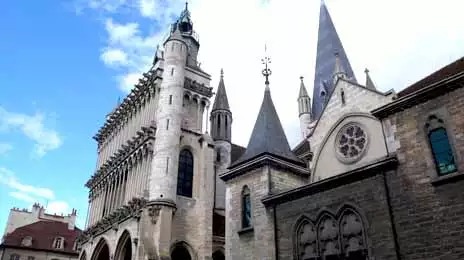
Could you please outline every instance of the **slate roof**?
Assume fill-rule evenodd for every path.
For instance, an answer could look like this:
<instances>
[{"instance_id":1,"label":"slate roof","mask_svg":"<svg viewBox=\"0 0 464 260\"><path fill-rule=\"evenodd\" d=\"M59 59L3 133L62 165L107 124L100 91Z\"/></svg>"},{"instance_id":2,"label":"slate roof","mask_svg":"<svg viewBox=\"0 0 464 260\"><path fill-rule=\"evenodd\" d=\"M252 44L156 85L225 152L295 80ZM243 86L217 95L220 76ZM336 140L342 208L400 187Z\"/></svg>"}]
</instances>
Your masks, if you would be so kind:
<instances>
[{"instance_id":1,"label":"slate roof","mask_svg":"<svg viewBox=\"0 0 464 260\"><path fill-rule=\"evenodd\" d=\"M262 104L257 118L246 150L242 156L229 167L230 168L264 154L270 154L287 160L288 161L298 164L304 164L304 162L297 158L291 150L271 97L270 90L266 88Z\"/></svg>"},{"instance_id":2,"label":"slate roof","mask_svg":"<svg viewBox=\"0 0 464 260\"><path fill-rule=\"evenodd\" d=\"M306 88L303 81L303 78L302 77L300 78L301 80L299 93L299 97L309 97L308 93L307 92Z\"/></svg>"},{"instance_id":3,"label":"slate roof","mask_svg":"<svg viewBox=\"0 0 464 260\"><path fill-rule=\"evenodd\" d=\"M210 112L221 109L230 111L230 109L226 91L224 83L223 75L223 71L221 69L221 75L219 83L218 88L213 106L212 111Z\"/></svg>"},{"instance_id":4,"label":"slate roof","mask_svg":"<svg viewBox=\"0 0 464 260\"><path fill-rule=\"evenodd\" d=\"M78 255L78 252L73 250L74 244L78 236L82 231L75 227L75 230L69 230L67 223L55 221L39 221L34 223L24 226L18 228L4 237L4 240L0 247L9 247L22 248L36 250L51 251L69 254L73 254ZM64 247L62 250L53 248L53 242L56 237L64 237ZM21 245L23 240L23 239L29 235L32 239L32 245L28 247Z\"/></svg>"},{"instance_id":5,"label":"slate roof","mask_svg":"<svg viewBox=\"0 0 464 260\"><path fill-rule=\"evenodd\" d=\"M233 163L242 156L246 149L247 148L234 144L232 144L231 147L231 163Z\"/></svg>"},{"instance_id":6,"label":"slate roof","mask_svg":"<svg viewBox=\"0 0 464 260\"><path fill-rule=\"evenodd\" d=\"M417 91L421 89L439 81L453 75L464 71L464 57L462 57L457 60L436 71L406 88L401 91L397 94L398 97L402 97Z\"/></svg>"},{"instance_id":7,"label":"slate roof","mask_svg":"<svg viewBox=\"0 0 464 260\"><path fill-rule=\"evenodd\" d=\"M334 54L338 53L342 67L350 80L356 82L356 79L349 61L345 52L343 46L333 23L325 3L322 2L320 8L319 26L316 59L315 74L314 81L312 111L314 119L318 119L320 116L324 107L324 98L322 98L320 94L325 84L326 90L326 96L329 96L333 90L334 85L332 78L335 66L336 59Z\"/></svg>"}]
</instances>

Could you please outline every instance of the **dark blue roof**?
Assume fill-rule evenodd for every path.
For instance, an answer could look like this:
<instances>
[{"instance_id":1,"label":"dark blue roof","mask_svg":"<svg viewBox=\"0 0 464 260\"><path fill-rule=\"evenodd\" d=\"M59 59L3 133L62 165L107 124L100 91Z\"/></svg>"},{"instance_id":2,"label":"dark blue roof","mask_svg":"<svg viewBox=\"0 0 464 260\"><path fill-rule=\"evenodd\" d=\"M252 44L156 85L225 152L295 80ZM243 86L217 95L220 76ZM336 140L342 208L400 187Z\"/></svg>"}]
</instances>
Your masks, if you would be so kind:
<instances>
[{"instance_id":1,"label":"dark blue roof","mask_svg":"<svg viewBox=\"0 0 464 260\"><path fill-rule=\"evenodd\" d=\"M320 15L318 37L316 60L313 94L312 114L314 119L318 119L325 105L324 98L320 95L323 89L322 85L324 85L326 89L326 97L328 97L333 90L334 86L332 77L335 66L335 53L338 53L340 58L341 64L349 80L356 82L356 80L349 61L343 47L329 13L325 4L322 1L320 9Z\"/></svg>"},{"instance_id":2,"label":"dark blue roof","mask_svg":"<svg viewBox=\"0 0 464 260\"><path fill-rule=\"evenodd\" d=\"M249 160L265 154L273 155L299 165L305 165L291 150L287 139L279 118L272 100L269 88L266 87L262 104L252 132L247 148L241 157L232 164L230 168Z\"/></svg>"}]
</instances>

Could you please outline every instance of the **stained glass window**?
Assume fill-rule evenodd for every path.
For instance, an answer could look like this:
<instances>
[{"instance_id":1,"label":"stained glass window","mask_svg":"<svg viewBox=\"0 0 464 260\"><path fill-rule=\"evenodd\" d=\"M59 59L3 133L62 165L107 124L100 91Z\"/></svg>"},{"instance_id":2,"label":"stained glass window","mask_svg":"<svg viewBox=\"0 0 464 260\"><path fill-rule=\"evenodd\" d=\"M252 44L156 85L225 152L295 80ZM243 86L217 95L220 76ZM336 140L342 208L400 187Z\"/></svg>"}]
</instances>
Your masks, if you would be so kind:
<instances>
[{"instance_id":1,"label":"stained glass window","mask_svg":"<svg viewBox=\"0 0 464 260\"><path fill-rule=\"evenodd\" d=\"M242 194L242 228L246 228L251 227L251 207L250 192L247 186L246 185L243 189Z\"/></svg>"},{"instance_id":2,"label":"stained glass window","mask_svg":"<svg viewBox=\"0 0 464 260\"><path fill-rule=\"evenodd\" d=\"M433 156L439 175L445 175L456 171L457 170L452 150L449 141L447 134L446 129L442 127L431 130L429 133L429 139Z\"/></svg>"},{"instance_id":3,"label":"stained glass window","mask_svg":"<svg viewBox=\"0 0 464 260\"><path fill-rule=\"evenodd\" d=\"M192 197L193 177L193 168L194 164L193 157L192 153L188 150L185 149L181 151L179 158L178 172L177 187L177 194L183 196Z\"/></svg>"}]
</instances>

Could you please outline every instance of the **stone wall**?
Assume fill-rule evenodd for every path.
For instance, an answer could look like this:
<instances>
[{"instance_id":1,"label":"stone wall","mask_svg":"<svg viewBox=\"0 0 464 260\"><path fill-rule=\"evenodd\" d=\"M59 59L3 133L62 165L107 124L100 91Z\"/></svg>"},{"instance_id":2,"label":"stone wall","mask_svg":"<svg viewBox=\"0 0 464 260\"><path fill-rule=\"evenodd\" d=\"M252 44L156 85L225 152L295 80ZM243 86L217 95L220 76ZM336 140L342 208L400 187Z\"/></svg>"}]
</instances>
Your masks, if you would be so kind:
<instances>
[{"instance_id":1,"label":"stone wall","mask_svg":"<svg viewBox=\"0 0 464 260\"><path fill-rule=\"evenodd\" d=\"M239 260L252 259L269 260L274 259L274 243L272 211L265 208L261 201L261 199L269 194L269 173L270 169L266 166L254 170L230 180L226 184L226 259L231 260ZM242 190L246 185L250 191L252 218L252 225L253 229L242 233L242 225Z\"/></svg>"},{"instance_id":2,"label":"stone wall","mask_svg":"<svg viewBox=\"0 0 464 260\"><path fill-rule=\"evenodd\" d=\"M391 222L389 218L386 193L384 187L382 174L381 174L362 180L334 188L325 190L321 192L276 206L278 247L279 251L279 259L300 259L294 256L296 247L294 241L295 235L295 227L299 219L304 215L315 223L323 210L329 212L336 216L342 206L351 206L357 209L363 219L367 235L368 253L372 256L376 257L371 259L381 260L396 259Z\"/></svg>"},{"instance_id":3,"label":"stone wall","mask_svg":"<svg viewBox=\"0 0 464 260\"><path fill-rule=\"evenodd\" d=\"M389 181L391 188L393 210L398 231L398 238L403 259L464 259L464 253L464 195L462 186L464 182L457 181L464 171L464 87L393 115L384 120L391 122L394 137L391 142L396 143L397 153L400 163L398 170L398 174L389 176ZM433 114L440 116L444 120L458 166L458 172L445 177L437 178L436 170L425 129L425 123L428 117Z\"/></svg>"}]
</instances>

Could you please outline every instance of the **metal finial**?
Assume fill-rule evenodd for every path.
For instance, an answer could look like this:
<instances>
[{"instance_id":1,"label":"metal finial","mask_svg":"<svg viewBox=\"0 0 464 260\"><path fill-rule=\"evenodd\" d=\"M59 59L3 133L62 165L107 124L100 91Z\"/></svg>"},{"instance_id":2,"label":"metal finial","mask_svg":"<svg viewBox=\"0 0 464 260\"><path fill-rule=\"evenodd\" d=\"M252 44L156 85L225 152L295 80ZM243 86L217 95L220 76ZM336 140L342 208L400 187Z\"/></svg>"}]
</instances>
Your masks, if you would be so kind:
<instances>
[{"instance_id":1,"label":"metal finial","mask_svg":"<svg viewBox=\"0 0 464 260\"><path fill-rule=\"evenodd\" d=\"M367 73L365 74L369 73L369 69L367 68L366 67L364 72Z\"/></svg>"},{"instance_id":2,"label":"metal finial","mask_svg":"<svg viewBox=\"0 0 464 260\"><path fill-rule=\"evenodd\" d=\"M222 67L220 73L221 79L224 75L224 72Z\"/></svg>"},{"instance_id":3,"label":"metal finial","mask_svg":"<svg viewBox=\"0 0 464 260\"><path fill-rule=\"evenodd\" d=\"M185 4L185 10L188 10L188 1L186 1Z\"/></svg>"},{"instance_id":4,"label":"metal finial","mask_svg":"<svg viewBox=\"0 0 464 260\"><path fill-rule=\"evenodd\" d=\"M302 82L303 82L304 77L302 76L300 76L301 83Z\"/></svg>"},{"instance_id":5,"label":"metal finial","mask_svg":"<svg viewBox=\"0 0 464 260\"><path fill-rule=\"evenodd\" d=\"M271 62L271 59L267 56L266 56L261 60L265 67L262 71L263 76L265 76L266 91L267 90L269 89L269 77L272 73L272 72L269 68L268 64L272 63ZM265 44L265 54L267 51L267 44Z\"/></svg>"}]
</instances>

